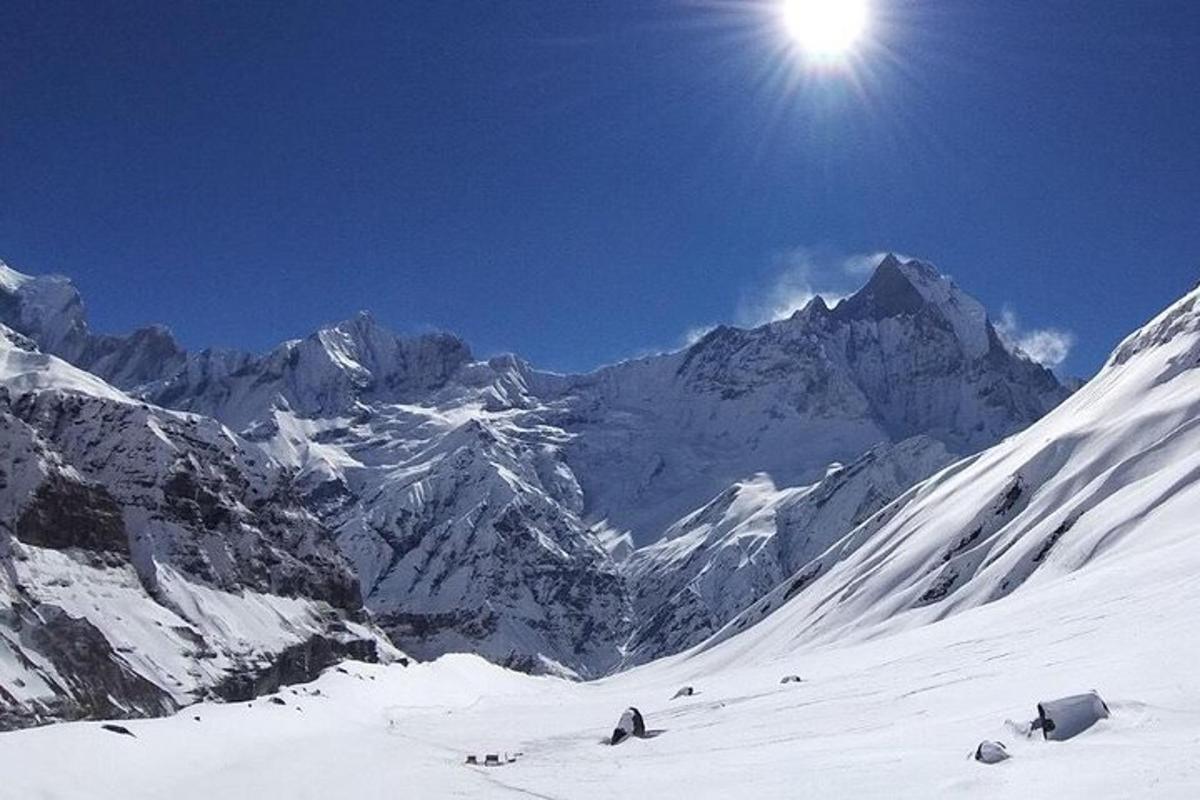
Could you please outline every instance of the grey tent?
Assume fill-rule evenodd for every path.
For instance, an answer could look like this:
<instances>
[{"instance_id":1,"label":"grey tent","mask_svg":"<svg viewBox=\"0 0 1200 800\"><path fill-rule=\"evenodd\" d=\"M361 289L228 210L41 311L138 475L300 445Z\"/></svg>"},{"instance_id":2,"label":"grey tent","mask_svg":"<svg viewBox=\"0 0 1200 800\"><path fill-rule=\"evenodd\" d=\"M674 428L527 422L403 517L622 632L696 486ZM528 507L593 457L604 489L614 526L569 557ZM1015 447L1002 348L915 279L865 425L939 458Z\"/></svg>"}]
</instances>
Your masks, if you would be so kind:
<instances>
[{"instance_id":1,"label":"grey tent","mask_svg":"<svg viewBox=\"0 0 1200 800\"><path fill-rule=\"evenodd\" d=\"M987 764L995 764L1011 758L1002 742L986 740L979 744L973 756L975 760Z\"/></svg>"},{"instance_id":2,"label":"grey tent","mask_svg":"<svg viewBox=\"0 0 1200 800\"><path fill-rule=\"evenodd\" d=\"M644 737L646 732L644 721L642 715L636 707L630 707L624 712L612 734L610 744L615 745L630 737Z\"/></svg>"},{"instance_id":3,"label":"grey tent","mask_svg":"<svg viewBox=\"0 0 1200 800\"><path fill-rule=\"evenodd\" d=\"M676 699L682 697L692 696L696 693L692 686L684 686L678 690L675 694L672 699Z\"/></svg>"},{"instance_id":4,"label":"grey tent","mask_svg":"<svg viewBox=\"0 0 1200 800\"><path fill-rule=\"evenodd\" d=\"M1038 718L1033 725L1034 729L1041 729L1046 740L1062 741L1071 738L1088 729L1098 721L1109 717L1110 713L1107 706L1095 691L1044 702L1037 704Z\"/></svg>"}]
</instances>

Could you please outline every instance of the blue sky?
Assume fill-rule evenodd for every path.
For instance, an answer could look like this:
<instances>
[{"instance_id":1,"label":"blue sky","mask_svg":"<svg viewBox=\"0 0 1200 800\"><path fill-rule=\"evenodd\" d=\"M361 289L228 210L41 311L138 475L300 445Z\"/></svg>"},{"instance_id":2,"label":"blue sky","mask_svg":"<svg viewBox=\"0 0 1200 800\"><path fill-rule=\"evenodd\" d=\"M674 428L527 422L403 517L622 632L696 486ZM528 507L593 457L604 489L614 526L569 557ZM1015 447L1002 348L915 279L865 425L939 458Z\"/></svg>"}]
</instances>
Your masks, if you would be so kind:
<instances>
[{"instance_id":1,"label":"blue sky","mask_svg":"<svg viewBox=\"0 0 1200 800\"><path fill-rule=\"evenodd\" d=\"M1088 374L1122 336L1197 282L1200 223L1200 5L1190 0L874 0L875 24L851 71L811 73L786 48L769 4L731 2L438 2L266 3L9 0L0 7L0 257L19 269L68 273L81 285L96 328L114 332L153 320L167 322L188 346L221 345L261 349L367 307L396 329L453 329L484 354L512 349L542 367L573 370L680 343L689 332L717 322L750 323L810 291L845 293L861 280L853 255L890 249L930 259L1024 335L1052 328L1074 337L1063 371Z\"/></svg>"}]
</instances>

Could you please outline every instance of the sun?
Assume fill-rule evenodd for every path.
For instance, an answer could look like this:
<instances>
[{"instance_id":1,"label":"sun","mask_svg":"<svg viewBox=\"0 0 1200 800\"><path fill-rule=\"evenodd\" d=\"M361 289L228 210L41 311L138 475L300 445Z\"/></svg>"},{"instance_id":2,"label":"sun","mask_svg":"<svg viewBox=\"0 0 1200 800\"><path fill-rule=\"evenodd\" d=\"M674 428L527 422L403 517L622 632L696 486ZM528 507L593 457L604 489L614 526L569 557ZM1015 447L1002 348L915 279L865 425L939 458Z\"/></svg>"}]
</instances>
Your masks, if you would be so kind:
<instances>
[{"instance_id":1,"label":"sun","mask_svg":"<svg viewBox=\"0 0 1200 800\"><path fill-rule=\"evenodd\" d=\"M779 11L785 28L790 36L805 54L815 59L825 61L836 60L850 52L866 31L870 17L868 0L780 0Z\"/></svg>"}]
</instances>

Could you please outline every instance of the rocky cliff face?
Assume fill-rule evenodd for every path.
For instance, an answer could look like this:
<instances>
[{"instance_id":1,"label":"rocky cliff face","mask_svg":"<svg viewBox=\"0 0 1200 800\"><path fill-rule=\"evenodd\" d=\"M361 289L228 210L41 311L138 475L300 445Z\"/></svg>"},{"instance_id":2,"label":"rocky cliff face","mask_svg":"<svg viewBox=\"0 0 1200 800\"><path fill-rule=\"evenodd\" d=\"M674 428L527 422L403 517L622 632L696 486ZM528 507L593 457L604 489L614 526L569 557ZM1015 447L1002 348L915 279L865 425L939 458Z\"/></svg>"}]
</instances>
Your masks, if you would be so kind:
<instances>
[{"instance_id":1,"label":"rocky cliff face","mask_svg":"<svg viewBox=\"0 0 1200 800\"><path fill-rule=\"evenodd\" d=\"M0 725L10 726L52 719L160 713L273 667L285 650L321 639L337 649L391 657L393 649L365 623L357 580L319 521L301 505L288 472L211 419L166 411L134 400L56 358L38 352L31 341L0 328L0 695L7 703Z\"/></svg>"}]
</instances>

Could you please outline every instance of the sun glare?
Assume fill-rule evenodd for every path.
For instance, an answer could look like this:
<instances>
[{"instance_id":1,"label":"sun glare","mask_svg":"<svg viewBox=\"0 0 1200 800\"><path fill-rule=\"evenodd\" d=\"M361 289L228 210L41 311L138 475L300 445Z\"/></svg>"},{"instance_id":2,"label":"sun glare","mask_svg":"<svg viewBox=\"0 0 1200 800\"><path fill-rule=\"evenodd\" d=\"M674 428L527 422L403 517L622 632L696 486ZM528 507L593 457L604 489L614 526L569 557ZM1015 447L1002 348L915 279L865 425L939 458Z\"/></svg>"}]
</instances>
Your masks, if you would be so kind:
<instances>
[{"instance_id":1,"label":"sun glare","mask_svg":"<svg viewBox=\"0 0 1200 800\"><path fill-rule=\"evenodd\" d=\"M864 34L868 24L869 12L867 0L780 0L779 10L784 25L788 33L806 55L819 60L835 60L849 52Z\"/></svg>"}]
</instances>

